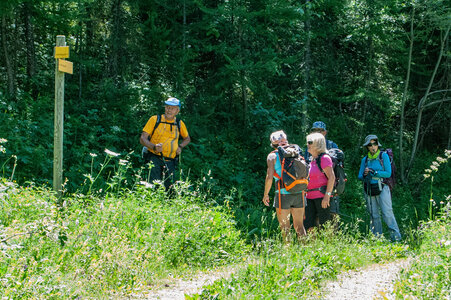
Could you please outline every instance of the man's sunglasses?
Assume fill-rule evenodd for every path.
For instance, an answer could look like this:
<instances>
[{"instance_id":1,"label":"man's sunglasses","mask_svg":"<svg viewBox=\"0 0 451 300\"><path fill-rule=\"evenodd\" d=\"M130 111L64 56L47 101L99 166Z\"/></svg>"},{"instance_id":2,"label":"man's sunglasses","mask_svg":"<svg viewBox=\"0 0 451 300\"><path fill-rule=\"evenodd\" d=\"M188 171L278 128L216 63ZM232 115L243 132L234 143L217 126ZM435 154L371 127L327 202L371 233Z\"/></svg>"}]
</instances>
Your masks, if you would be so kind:
<instances>
[{"instance_id":1,"label":"man's sunglasses","mask_svg":"<svg viewBox=\"0 0 451 300\"><path fill-rule=\"evenodd\" d=\"M315 129L310 130L315 133L319 133L324 131L324 129L318 128L313 128Z\"/></svg>"},{"instance_id":2,"label":"man's sunglasses","mask_svg":"<svg viewBox=\"0 0 451 300\"><path fill-rule=\"evenodd\" d=\"M378 146L378 143L376 142L372 142L374 143L370 143L366 146L368 147L373 146Z\"/></svg>"}]
</instances>

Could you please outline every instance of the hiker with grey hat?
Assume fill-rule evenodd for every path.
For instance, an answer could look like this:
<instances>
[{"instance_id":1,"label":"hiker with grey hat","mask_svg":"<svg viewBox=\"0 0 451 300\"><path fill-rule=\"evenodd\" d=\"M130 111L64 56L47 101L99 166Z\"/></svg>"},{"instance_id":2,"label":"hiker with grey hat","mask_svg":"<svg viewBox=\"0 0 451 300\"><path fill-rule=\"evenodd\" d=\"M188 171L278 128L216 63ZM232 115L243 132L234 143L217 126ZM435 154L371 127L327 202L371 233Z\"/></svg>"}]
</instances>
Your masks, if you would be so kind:
<instances>
[{"instance_id":1,"label":"hiker with grey hat","mask_svg":"<svg viewBox=\"0 0 451 300\"><path fill-rule=\"evenodd\" d=\"M143 157L146 164L150 162L153 164L150 173L150 181L159 180L164 182L167 191L174 181L174 172L178 165L178 158L184 148L190 143L190 138L185 123L176 117L180 111L180 100L176 98L170 97L165 102L165 113L162 115L155 115L150 118L143 129L139 142L143 145ZM179 137L183 139L179 145Z\"/></svg>"},{"instance_id":2,"label":"hiker with grey hat","mask_svg":"<svg viewBox=\"0 0 451 300\"><path fill-rule=\"evenodd\" d=\"M370 217L370 225L372 233L377 236L382 235L382 224L380 212L382 213L382 217L390 232L390 237L392 241L401 241L401 236L400 231L392 209L392 203L391 192L389 186L383 183L383 178L389 178L392 172L390 159L387 153L382 152L381 161L379 158L381 151L380 147L382 146L377 136L373 134L366 136L363 146L368 152L361 162L358 178L364 182L364 195Z\"/></svg>"}]
</instances>

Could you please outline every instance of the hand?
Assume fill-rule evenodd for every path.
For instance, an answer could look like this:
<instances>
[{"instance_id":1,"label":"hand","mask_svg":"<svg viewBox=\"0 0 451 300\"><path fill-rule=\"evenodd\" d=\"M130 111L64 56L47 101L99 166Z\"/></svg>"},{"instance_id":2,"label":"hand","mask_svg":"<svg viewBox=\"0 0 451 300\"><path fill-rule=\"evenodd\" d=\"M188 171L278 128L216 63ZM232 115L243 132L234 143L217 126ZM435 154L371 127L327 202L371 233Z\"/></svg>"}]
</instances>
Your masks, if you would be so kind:
<instances>
[{"instance_id":1,"label":"hand","mask_svg":"<svg viewBox=\"0 0 451 300\"><path fill-rule=\"evenodd\" d=\"M176 154L179 155L181 154L179 153L181 153L183 148L179 146L176 151Z\"/></svg>"},{"instance_id":2,"label":"hand","mask_svg":"<svg viewBox=\"0 0 451 300\"><path fill-rule=\"evenodd\" d=\"M321 201L321 206L324 210L325 209L330 206L330 197L329 195L325 195L323 198L322 203Z\"/></svg>"},{"instance_id":3,"label":"hand","mask_svg":"<svg viewBox=\"0 0 451 300\"><path fill-rule=\"evenodd\" d=\"M366 168L365 168L364 172L364 176L367 176L370 170L368 167Z\"/></svg>"},{"instance_id":4,"label":"hand","mask_svg":"<svg viewBox=\"0 0 451 300\"><path fill-rule=\"evenodd\" d=\"M263 200L262 198L263 203L267 206L269 206L269 195L264 195Z\"/></svg>"},{"instance_id":5,"label":"hand","mask_svg":"<svg viewBox=\"0 0 451 300\"><path fill-rule=\"evenodd\" d=\"M159 153L161 153L163 150L162 143L159 143L155 145L155 151Z\"/></svg>"}]
</instances>

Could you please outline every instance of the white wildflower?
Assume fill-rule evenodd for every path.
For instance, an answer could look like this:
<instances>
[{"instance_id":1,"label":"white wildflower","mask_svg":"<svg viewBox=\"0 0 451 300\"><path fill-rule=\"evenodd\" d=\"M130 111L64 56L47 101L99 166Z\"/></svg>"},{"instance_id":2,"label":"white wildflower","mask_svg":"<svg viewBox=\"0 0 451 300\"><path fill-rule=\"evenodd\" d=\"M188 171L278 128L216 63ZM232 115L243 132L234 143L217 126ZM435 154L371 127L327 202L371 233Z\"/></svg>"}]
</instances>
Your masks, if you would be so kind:
<instances>
[{"instance_id":1,"label":"white wildflower","mask_svg":"<svg viewBox=\"0 0 451 300\"><path fill-rule=\"evenodd\" d=\"M120 159L119 162L120 165L125 165L123 166L127 165L128 161L123 159Z\"/></svg>"},{"instance_id":2,"label":"white wildflower","mask_svg":"<svg viewBox=\"0 0 451 300\"><path fill-rule=\"evenodd\" d=\"M93 153L90 153L90 156L94 158L97 157L97 154Z\"/></svg>"},{"instance_id":3,"label":"white wildflower","mask_svg":"<svg viewBox=\"0 0 451 300\"><path fill-rule=\"evenodd\" d=\"M153 188L154 186L154 185L149 183L146 181L140 181L139 184L142 185L147 188Z\"/></svg>"},{"instance_id":4,"label":"white wildflower","mask_svg":"<svg viewBox=\"0 0 451 300\"><path fill-rule=\"evenodd\" d=\"M437 161L440 163L445 163L448 161L446 159L441 157L437 157Z\"/></svg>"},{"instance_id":5,"label":"white wildflower","mask_svg":"<svg viewBox=\"0 0 451 300\"><path fill-rule=\"evenodd\" d=\"M119 153L116 153L110 150L106 149L105 148L104 152L113 157L116 157L120 155Z\"/></svg>"}]
</instances>

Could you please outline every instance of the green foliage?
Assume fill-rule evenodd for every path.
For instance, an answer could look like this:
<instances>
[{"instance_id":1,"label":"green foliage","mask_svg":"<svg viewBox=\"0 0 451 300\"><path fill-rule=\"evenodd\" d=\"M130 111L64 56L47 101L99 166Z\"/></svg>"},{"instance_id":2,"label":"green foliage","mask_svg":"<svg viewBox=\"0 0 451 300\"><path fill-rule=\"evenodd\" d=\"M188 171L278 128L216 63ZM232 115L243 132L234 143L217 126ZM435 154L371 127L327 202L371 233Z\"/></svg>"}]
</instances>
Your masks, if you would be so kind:
<instances>
[{"instance_id":1,"label":"green foliage","mask_svg":"<svg viewBox=\"0 0 451 300\"><path fill-rule=\"evenodd\" d=\"M48 1L15 0L2 2L2 46L0 86L0 133L8 142L7 153L0 158L4 161L14 155L18 156L13 178L22 183L29 181L52 185L54 59L52 55L56 34L65 34L75 68L73 75L65 75L64 163L65 190L74 194L87 179L86 194L91 183L94 190L111 190L107 183L121 166L106 166L94 183L85 176L102 170L101 160L90 161L89 153L98 154L109 148L128 161L127 169L115 183L116 192L123 186L132 186L134 176L141 173L139 135L148 117L162 112L162 103L167 96L176 96L182 99L181 117L187 125L192 141L182 154L182 177L198 182L222 204L224 197L231 196L238 223L261 235L261 221L271 213L262 213L261 198L269 132L284 129L290 141L302 147L305 142L306 128L312 121L323 120L328 124L328 136L346 152L346 167L350 180L342 202L347 221L364 217L365 209L361 202L360 184L355 178L361 154L360 145L365 134L374 133L398 154L400 111L409 50L410 19L415 21L411 79L407 93L404 135L404 150L412 145L416 121L418 100L422 98L438 56L438 46L449 23L449 4L445 1L322 1L298 2L266 0L250 2L242 1L153 1L71 0ZM406 186L398 186L394 193L394 210L410 209L402 218L415 226L417 220L427 217L426 190L420 177L426 167L420 163L448 146L449 126L448 102L444 102L435 109L425 109L421 130L420 149ZM448 90L449 65L444 56L431 91ZM10 160L2 171L10 177L15 164ZM449 185L449 175L433 188L440 190ZM429 101L441 100L442 93L433 93ZM405 157L395 159L398 166L401 159L405 162L410 153L404 151ZM13 82L16 88L12 96L9 87ZM27 28L26 17L30 18L33 26Z\"/></svg>"},{"instance_id":2,"label":"green foliage","mask_svg":"<svg viewBox=\"0 0 451 300\"><path fill-rule=\"evenodd\" d=\"M134 191L121 190L116 196L109 194L104 197L96 197L79 194L64 198L64 207L58 207L53 194L49 190L31 186L23 188L2 179L0 199L0 237L1 241L0 266L0 276L3 280L0 291L3 296L14 298L33 298L45 296L46 298L93 297L144 292L170 273L180 276L194 270L237 262L249 249L240 238L240 232L236 230L228 210L204 204L202 194L186 185L180 185L172 198L167 197L162 186L158 189L140 186Z\"/></svg>"},{"instance_id":3,"label":"green foliage","mask_svg":"<svg viewBox=\"0 0 451 300\"><path fill-rule=\"evenodd\" d=\"M330 227L317 236L289 246L284 246L269 240L256 244L255 249L258 255L229 279L221 279L204 289L202 294L193 296L189 299L208 299L212 298L231 299L241 298L262 299L309 299L315 296L319 296L319 291L322 283L329 279L333 279L341 272L374 262L386 261L405 256L408 252L406 246L394 244L390 244L372 239L362 239L357 235L334 233Z\"/></svg>"},{"instance_id":4,"label":"green foliage","mask_svg":"<svg viewBox=\"0 0 451 300\"><path fill-rule=\"evenodd\" d=\"M446 299L451 293L451 272L449 268L451 264L451 227L450 202L441 211L437 219L434 221L422 222L420 230L421 246L418 250L418 252L412 260L409 270L401 274L401 278L396 282L394 291L397 296L401 298L418 299Z\"/></svg>"}]
</instances>

